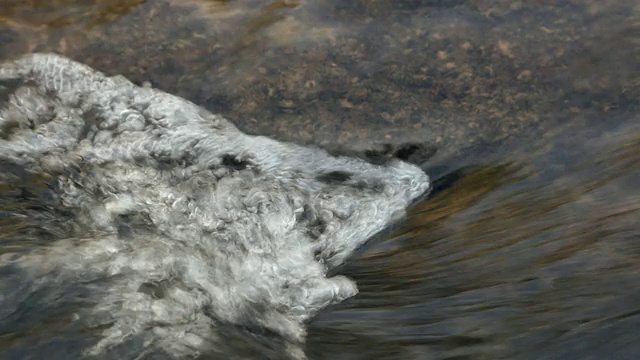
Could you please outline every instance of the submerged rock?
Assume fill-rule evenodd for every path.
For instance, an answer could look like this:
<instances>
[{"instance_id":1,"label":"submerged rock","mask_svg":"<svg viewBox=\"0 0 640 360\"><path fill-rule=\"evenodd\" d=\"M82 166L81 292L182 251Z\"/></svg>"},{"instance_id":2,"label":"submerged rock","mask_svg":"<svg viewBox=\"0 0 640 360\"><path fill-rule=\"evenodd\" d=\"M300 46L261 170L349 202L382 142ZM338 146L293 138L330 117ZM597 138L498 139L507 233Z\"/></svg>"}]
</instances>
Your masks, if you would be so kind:
<instances>
[{"instance_id":1,"label":"submerged rock","mask_svg":"<svg viewBox=\"0 0 640 360\"><path fill-rule=\"evenodd\" d=\"M430 190L429 177L419 168L393 157L378 165L357 157L333 156L318 148L306 147L242 133L231 122L181 98L147 87L138 87L122 76L109 77L84 65L54 54L33 54L0 65L0 162L49 178L51 197L39 210L30 209L29 215L56 211L69 217L55 221L72 223L45 242L1 252L0 269L20 275L19 287L12 276L0 279L2 318L25 319L48 310L21 307L31 294L39 292L38 306L53 310L74 296L82 296L81 307L73 310L73 321L99 332L100 339L83 350L85 354L104 355L126 341L138 338L137 352L160 351L178 357L208 353L218 347L216 332L224 323L274 333L290 344L303 344L305 337L304 323L320 309L357 294L355 282L342 276L327 277L327 272L342 264L353 252L373 236L403 218L406 208ZM51 216L42 216L42 227L52 226ZM26 216L24 210L16 210L12 216ZM88 291L64 291L81 286Z\"/></svg>"}]
</instances>

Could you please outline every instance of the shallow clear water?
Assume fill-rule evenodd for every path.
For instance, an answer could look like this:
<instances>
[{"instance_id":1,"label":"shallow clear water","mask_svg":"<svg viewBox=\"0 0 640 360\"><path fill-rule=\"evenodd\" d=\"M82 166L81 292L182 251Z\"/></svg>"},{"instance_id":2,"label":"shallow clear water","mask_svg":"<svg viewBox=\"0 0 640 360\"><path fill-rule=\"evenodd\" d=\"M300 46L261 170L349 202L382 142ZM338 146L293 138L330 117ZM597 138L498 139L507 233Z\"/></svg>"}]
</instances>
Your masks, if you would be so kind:
<instances>
[{"instance_id":1,"label":"shallow clear water","mask_svg":"<svg viewBox=\"0 0 640 360\"><path fill-rule=\"evenodd\" d=\"M139 83L146 81L232 119L243 130L302 143L318 143L328 147L367 148L375 144L417 142L429 149L415 159L437 181L433 196L412 209L406 223L385 239L376 239L338 271L358 281L360 294L320 314L310 322L307 355L313 359L494 359L635 358L640 351L640 269L638 262L640 243L640 116L638 100L640 93L640 11L636 1L470 1L274 1L254 0L208 1L0 1L0 56L3 60L26 52L58 51L110 74L122 74ZM81 346L95 329L73 329L55 314L43 314L18 328L0 328L0 352L26 357L33 338L48 343L37 351L61 359L68 347ZM277 338L228 329L228 358L279 358L283 349ZM21 231L29 225L4 221L0 212L3 253L14 247L42 243L50 234ZM0 209L4 213L22 205L3 187ZM30 201L47 203L38 193L46 179L33 178ZM38 293L24 305L38 307ZM86 335L64 340L66 331ZM10 283L21 286L19 277Z\"/></svg>"}]
</instances>

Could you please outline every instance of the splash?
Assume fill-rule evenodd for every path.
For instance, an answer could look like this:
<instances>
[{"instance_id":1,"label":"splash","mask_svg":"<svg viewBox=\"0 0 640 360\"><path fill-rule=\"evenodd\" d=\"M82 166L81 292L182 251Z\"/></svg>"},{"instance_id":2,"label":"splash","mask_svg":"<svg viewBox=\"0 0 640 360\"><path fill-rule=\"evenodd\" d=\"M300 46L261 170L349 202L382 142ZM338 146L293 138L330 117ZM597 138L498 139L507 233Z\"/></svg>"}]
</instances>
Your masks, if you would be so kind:
<instances>
[{"instance_id":1,"label":"splash","mask_svg":"<svg viewBox=\"0 0 640 360\"><path fill-rule=\"evenodd\" d=\"M221 327L225 324L268 331L295 345L305 342L305 322L319 310L357 294L357 284L343 276L326 277L328 272L340 265L368 239L404 217L406 207L430 190L429 178L417 167L394 158L377 165L358 157L333 156L321 149L280 142L266 137L245 135L227 120L181 98L147 87L138 87L121 76L109 77L84 65L54 54L34 54L0 65L0 163L46 179L50 193L38 213L67 214L67 219L38 215L45 227L63 223L62 229L35 245L28 242L0 253L0 270L20 273L19 287L12 276L0 279L3 320L40 315L43 310L20 307L34 294L39 294L38 306L52 309L74 296L80 305L66 321L99 331L99 339L83 350L85 355L105 355L127 340L138 339L138 357L156 349L176 357L193 356L217 349ZM13 218L25 217L23 210L14 210ZM304 357L303 353L292 351L291 357Z\"/></svg>"}]
</instances>

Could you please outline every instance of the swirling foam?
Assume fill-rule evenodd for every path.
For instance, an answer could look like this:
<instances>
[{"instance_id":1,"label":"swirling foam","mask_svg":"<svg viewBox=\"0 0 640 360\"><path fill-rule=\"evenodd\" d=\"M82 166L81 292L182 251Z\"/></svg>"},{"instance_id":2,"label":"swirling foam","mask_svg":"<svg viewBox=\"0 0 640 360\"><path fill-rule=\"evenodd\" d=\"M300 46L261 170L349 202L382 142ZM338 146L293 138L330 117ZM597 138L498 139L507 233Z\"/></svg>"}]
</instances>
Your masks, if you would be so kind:
<instances>
[{"instance_id":1,"label":"swirling foam","mask_svg":"<svg viewBox=\"0 0 640 360\"><path fill-rule=\"evenodd\" d=\"M216 346L216 326L223 323L268 329L295 345L305 341L304 322L320 309L355 295L358 289L352 280L341 276L326 278L327 271L339 265L369 238L403 217L406 207L430 189L429 178L419 168L395 159L378 166L355 157L335 157L322 150L244 134L227 120L181 98L147 87L138 87L121 76L109 77L84 65L54 54L33 54L0 65L0 160L53 179L54 207L70 213L76 231L19 254L3 254L0 266L15 266L33 281L3 297L6 306L10 297L16 299L38 290L88 283L95 295L90 306L78 311L75 321L102 327L101 340L87 350L87 354L102 354L129 337L145 335L144 348L159 348L175 357L192 356Z\"/></svg>"}]
</instances>

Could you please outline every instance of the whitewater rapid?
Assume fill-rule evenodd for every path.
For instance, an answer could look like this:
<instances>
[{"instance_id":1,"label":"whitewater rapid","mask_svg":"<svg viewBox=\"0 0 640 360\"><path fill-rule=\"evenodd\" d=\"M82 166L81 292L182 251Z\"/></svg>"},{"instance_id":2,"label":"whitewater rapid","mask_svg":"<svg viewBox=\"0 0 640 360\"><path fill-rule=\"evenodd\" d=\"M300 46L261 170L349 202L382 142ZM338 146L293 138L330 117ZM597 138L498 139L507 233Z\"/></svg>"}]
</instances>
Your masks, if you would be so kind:
<instances>
[{"instance_id":1,"label":"whitewater rapid","mask_svg":"<svg viewBox=\"0 0 640 360\"><path fill-rule=\"evenodd\" d=\"M356 282L342 276L327 277L327 272L338 266L371 237L403 218L406 208L429 191L430 179L420 168L394 158L375 164L358 157L331 155L324 150L242 133L230 122L186 100L146 86L139 87L121 76L109 77L85 65L54 54L31 54L0 65L0 142L1 182L16 187L34 177L45 180L46 190L38 206L20 207L4 212L3 219L29 219L31 226L45 229L49 235L34 242L16 240L0 252L0 271L14 275L0 277L0 317L6 325L56 310L63 303L74 303L75 310L60 315L72 330L82 326L97 330L97 338L82 350L83 356L106 354L123 342L137 340L136 355L158 350L175 358L192 357L217 349L221 325L230 324L249 329L264 329L290 344L291 357L304 358L305 322L321 309L357 294ZM38 293L38 310L24 307Z\"/></svg>"}]
</instances>

